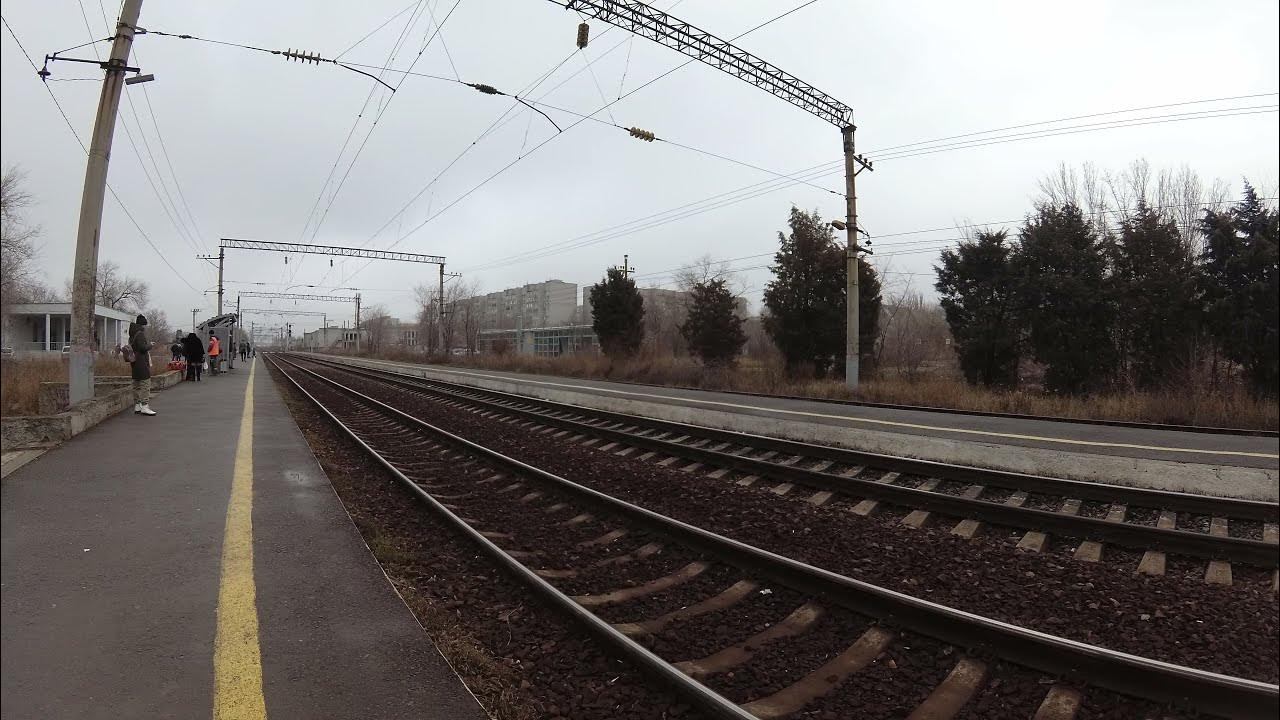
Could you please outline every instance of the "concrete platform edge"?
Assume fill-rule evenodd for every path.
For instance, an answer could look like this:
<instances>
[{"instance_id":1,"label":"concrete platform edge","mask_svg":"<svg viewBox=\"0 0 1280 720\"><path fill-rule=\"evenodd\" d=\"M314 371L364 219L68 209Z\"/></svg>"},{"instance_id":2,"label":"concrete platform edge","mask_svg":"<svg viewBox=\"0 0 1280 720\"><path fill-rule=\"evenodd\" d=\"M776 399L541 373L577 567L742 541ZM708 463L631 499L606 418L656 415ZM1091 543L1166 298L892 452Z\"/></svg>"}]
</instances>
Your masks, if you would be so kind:
<instances>
[{"instance_id":1,"label":"concrete platform edge","mask_svg":"<svg viewBox=\"0 0 1280 720\"><path fill-rule=\"evenodd\" d=\"M450 660L439 648L390 576L378 560L376 555L368 545L341 497L330 481L304 432L302 435L305 446L317 473L328 482L329 489L346 517L351 529L360 540L369 558L378 569L387 585L399 600L405 611L425 636L428 642L447 666L476 704L484 713L486 717L493 718L492 714L476 695ZM277 383L273 383L283 404L288 407L284 397L285 389ZM292 410L288 412L292 419Z\"/></svg>"},{"instance_id":2,"label":"concrete platform edge","mask_svg":"<svg viewBox=\"0 0 1280 720\"><path fill-rule=\"evenodd\" d=\"M1147 488L1276 502L1280 497L1280 473L1272 469L1178 462L1062 451L832 426L634 400L604 397L594 394L548 388L519 381L469 377L440 371L424 365L343 357L334 359L384 369L390 364L421 376L488 389L517 393L592 408L788 439L828 444L857 450L985 468Z\"/></svg>"},{"instance_id":3,"label":"concrete platform edge","mask_svg":"<svg viewBox=\"0 0 1280 720\"><path fill-rule=\"evenodd\" d=\"M77 404L65 412L44 416L17 416L0 419L0 450L9 451L49 445L66 441L124 410L132 404L132 388L128 386ZM167 389L182 381L183 373L174 369L151 378L153 392Z\"/></svg>"}]
</instances>

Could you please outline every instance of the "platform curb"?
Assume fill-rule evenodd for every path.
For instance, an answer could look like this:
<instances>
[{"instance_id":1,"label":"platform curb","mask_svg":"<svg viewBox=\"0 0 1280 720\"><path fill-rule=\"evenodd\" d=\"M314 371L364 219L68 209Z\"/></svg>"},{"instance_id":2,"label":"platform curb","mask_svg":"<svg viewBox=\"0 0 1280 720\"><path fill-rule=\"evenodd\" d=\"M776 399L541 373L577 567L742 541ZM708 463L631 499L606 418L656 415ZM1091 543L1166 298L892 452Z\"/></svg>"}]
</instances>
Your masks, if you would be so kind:
<instances>
[{"instance_id":1,"label":"platform curb","mask_svg":"<svg viewBox=\"0 0 1280 720\"><path fill-rule=\"evenodd\" d=\"M132 388L127 386L79 403L66 411L51 415L17 416L0 419L0 449L6 451L48 446L65 441L128 408L132 403ZM183 378L183 371L173 370L151 377L152 391L164 390L181 382Z\"/></svg>"}]
</instances>

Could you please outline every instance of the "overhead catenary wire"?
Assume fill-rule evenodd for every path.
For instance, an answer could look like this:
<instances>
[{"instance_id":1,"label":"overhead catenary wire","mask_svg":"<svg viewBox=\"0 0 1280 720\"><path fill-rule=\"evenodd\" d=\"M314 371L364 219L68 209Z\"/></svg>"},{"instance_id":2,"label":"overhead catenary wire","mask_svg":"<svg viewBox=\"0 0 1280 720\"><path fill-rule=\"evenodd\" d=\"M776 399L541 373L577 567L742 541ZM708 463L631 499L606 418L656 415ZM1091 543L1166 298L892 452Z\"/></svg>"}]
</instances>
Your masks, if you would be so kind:
<instances>
[{"instance_id":1,"label":"overhead catenary wire","mask_svg":"<svg viewBox=\"0 0 1280 720\"><path fill-rule=\"evenodd\" d=\"M300 243L305 237L318 208L327 191L366 110L377 88L371 87L346 136L308 213L298 239ZM424 4L424 0L417 0L413 3L414 11L396 39L388 53L388 64L401 47L410 29L419 15L418 9Z\"/></svg>"},{"instance_id":2,"label":"overhead catenary wire","mask_svg":"<svg viewBox=\"0 0 1280 720\"><path fill-rule=\"evenodd\" d=\"M760 193L742 197L742 201L786 187L788 184L774 184L770 181L764 181L721 193L668 210L592 233L565 241L555 243L512 256L513 259L567 244L575 240L585 238L599 233L629 225L670 213L678 211L744 191L764 187ZM1186 105L1278 95L1278 93L1262 93L1258 94L1198 100L1134 108L1125 110L1091 114L1084 117L1091 117ZM791 174L813 179L829 173L828 170L837 170L844 164L841 159L818 164L796 171ZM1071 117L1026 124L1014 127L1024 127L1068 121L1082 116ZM989 133L989 130L976 133L967 133L962 136L952 136L931 141L948 140L957 137ZM883 153L886 149L872 150L869 154ZM723 207L735 202L729 202L715 207ZM910 143L906 146L918 145L922 143ZM689 217L689 213L681 217ZM893 147L907 147L901 145Z\"/></svg>"},{"instance_id":3,"label":"overhead catenary wire","mask_svg":"<svg viewBox=\"0 0 1280 720\"><path fill-rule=\"evenodd\" d=\"M141 226L112 186L108 181L106 186L110 194L144 240L167 267L172 271L175 276L196 293L200 293L160 250ZM84 144L61 104L50 88L45 84L45 89L64 120L68 128L87 157L89 149ZM38 68L14 31L7 19L0 15L0 20L35 72L40 72Z\"/></svg>"},{"instance_id":4,"label":"overhead catenary wire","mask_svg":"<svg viewBox=\"0 0 1280 720\"><path fill-rule=\"evenodd\" d=\"M442 30L439 34L440 43L456 79L461 81L461 77L459 73L451 53L448 49ZM426 7L431 19L432 23L438 26L430 1L428 0Z\"/></svg>"},{"instance_id":5,"label":"overhead catenary wire","mask_svg":"<svg viewBox=\"0 0 1280 720\"><path fill-rule=\"evenodd\" d=\"M882 148L871 151L871 155L923 145L928 145L970 137L1050 124L1143 111L1200 104L1277 96L1278 92L1271 92L1211 98L1144 106L1096 113L1092 113L1010 126L966 133Z\"/></svg>"},{"instance_id":6,"label":"overhead catenary wire","mask_svg":"<svg viewBox=\"0 0 1280 720\"><path fill-rule=\"evenodd\" d=\"M394 222L398 221L409 208L453 167L483 140L507 122L512 111L521 104L517 101L509 106L469 143L429 181L424 185L367 239L359 245L363 247L375 239ZM516 95L520 97L527 96L535 91L579 52L575 50L567 54L556 64L520 90ZM585 70L583 67L542 94L539 99L546 96ZM415 72L414 76L453 82L450 78L419 72ZM625 39L595 58L591 62L597 61L625 43ZM597 36L597 40L608 34L615 27L609 26ZM375 66L353 63L356 67L378 68ZM682 0L677 0L671 7L679 4ZM523 143L519 155L523 157ZM392 69L391 72L404 72Z\"/></svg>"},{"instance_id":7,"label":"overhead catenary wire","mask_svg":"<svg viewBox=\"0 0 1280 720\"><path fill-rule=\"evenodd\" d=\"M579 118L563 131L549 137L538 144L527 153L507 164L472 187L410 230L391 244L388 248L392 248L477 191L521 161L573 128L585 121L585 118ZM628 92L617 99L609 102L589 115L594 115L649 86L692 62L692 59L669 70ZM773 17L736 36L731 40L736 40L812 4L818 0L810 0L781 14ZM367 262L343 281L347 281L368 267L372 262Z\"/></svg>"},{"instance_id":8,"label":"overhead catenary wire","mask_svg":"<svg viewBox=\"0 0 1280 720\"><path fill-rule=\"evenodd\" d=\"M202 246L207 248L207 243L199 232L199 226L182 189L182 185L179 181L157 121L154 109L149 97L149 92L145 84L142 87L144 99L161 147L162 152L174 181L174 185L183 206Z\"/></svg>"},{"instance_id":9,"label":"overhead catenary wire","mask_svg":"<svg viewBox=\"0 0 1280 720\"><path fill-rule=\"evenodd\" d=\"M424 185L368 238L358 246L364 247L373 241L393 223L397 223L397 237L400 237L399 225L405 212L425 193L430 189L453 167L483 140L512 119L511 112L522 103L517 100L509 106L469 143L429 181ZM516 93L516 97L525 97L534 92L579 52L575 50L565 55L559 62ZM539 100L545 97L585 70L583 67L541 94ZM596 62L626 42L625 39L589 62ZM416 76L448 81L449 78L418 72ZM524 157L524 149L527 145L527 132L518 154L519 159ZM609 25L596 39L602 38L615 28ZM684 1L675 0L668 8L669 10ZM360 67L377 67L366 65L355 64ZM429 206L426 214L430 214ZM326 270L325 277L329 276Z\"/></svg>"},{"instance_id":10,"label":"overhead catenary wire","mask_svg":"<svg viewBox=\"0 0 1280 720\"><path fill-rule=\"evenodd\" d=\"M470 272L500 267L542 258L618 238L756 198L798 184L779 180L767 180L718 194L627 222L503 258L497 259L463 269ZM1226 109L1202 111L1187 117L1182 114L1121 120L1103 127L1083 126L1045 130L1034 136L1018 134L1007 139L988 138L978 142L934 149L928 149L883 159L894 160L940 152L1064 135L1154 124L1277 112L1276 108L1236 112ZM791 174L807 180L814 180L842 173L842 161L833 161L815 165Z\"/></svg>"},{"instance_id":11,"label":"overhead catenary wire","mask_svg":"<svg viewBox=\"0 0 1280 720\"><path fill-rule=\"evenodd\" d=\"M351 171L377 125L389 106L392 98L388 98L388 102L380 109L363 141L349 165L330 202L330 206L339 193ZM435 38L441 35L444 26L460 5L463 0L456 0L440 23L432 22L434 29L430 37L423 42L412 62L409 69L412 70ZM403 85L403 76L393 89L393 93ZM319 229L319 225L323 224L323 218L312 235L313 239ZM328 208L325 213L327 217Z\"/></svg>"},{"instance_id":12,"label":"overhead catenary wire","mask_svg":"<svg viewBox=\"0 0 1280 720\"><path fill-rule=\"evenodd\" d=\"M166 180L157 163L140 118L130 94L125 92L124 96L155 175L155 180L142 157L126 117L119 117L120 126L124 130L134 155L138 160L146 179L162 209L177 233L197 255L202 251L173 199ZM94 34L82 0L77 0L85 28L92 39ZM103 22L109 32L113 29L100 2L99 7ZM97 40L92 40L85 45L94 45L93 51L96 58L101 61L96 45ZM136 60L138 56L135 47L133 54ZM165 197L160 197L162 189Z\"/></svg>"},{"instance_id":13,"label":"overhead catenary wire","mask_svg":"<svg viewBox=\"0 0 1280 720\"><path fill-rule=\"evenodd\" d=\"M311 234L313 242L317 236L337 198L376 128L388 109L396 91L404 84L403 76L393 89L393 94L379 110L363 139L352 158L333 192L321 216ZM409 67L411 71L420 60L425 51L437 37L441 37L443 27L461 4L462 0L455 0L449 11L439 23L432 22L433 30L430 35L422 44ZM296 277L297 269L293 275Z\"/></svg>"},{"instance_id":14,"label":"overhead catenary wire","mask_svg":"<svg viewBox=\"0 0 1280 720\"><path fill-rule=\"evenodd\" d=\"M635 135L634 128L629 128L619 124L614 120L604 120L596 117L592 114L575 111L544 102L506 93L485 84L461 82L485 93L511 97L542 115L560 132L560 126L549 116L538 107L543 107L588 121L612 127ZM652 140L664 143L682 149L794 181L837 196L844 197L842 192L818 185L798 177L766 168L753 163L656 135L653 135ZM413 76L419 74L407 70L406 75ZM436 76L427 76L436 79L446 79Z\"/></svg>"},{"instance_id":15,"label":"overhead catenary wire","mask_svg":"<svg viewBox=\"0 0 1280 720\"><path fill-rule=\"evenodd\" d=\"M348 53L366 41L375 34L397 19L405 13L419 4L420 0L414 0L402 9L393 15L341 52L336 55L334 59L339 60Z\"/></svg>"},{"instance_id":16,"label":"overhead catenary wire","mask_svg":"<svg viewBox=\"0 0 1280 720\"><path fill-rule=\"evenodd\" d=\"M175 204L163 174L160 170L131 96L126 93L125 97L135 125L151 164L150 170L139 149L128 120L124 116L119 117L120 126L124 131L134 155L137 159L145 177L162 210L178 234L197 254L201 251ZM85 28L90 37L95 37L82 0L77 1ZM97 40L92 40L84 45L92 45L95 57L101 62L101 57L96 46ZM109 32L113 29L106 17L105 11L100 5L103 21ZM138 58L135 49L134 57ZM152 170L155 174L153 180Z\"/></svg>"}]
</instances>

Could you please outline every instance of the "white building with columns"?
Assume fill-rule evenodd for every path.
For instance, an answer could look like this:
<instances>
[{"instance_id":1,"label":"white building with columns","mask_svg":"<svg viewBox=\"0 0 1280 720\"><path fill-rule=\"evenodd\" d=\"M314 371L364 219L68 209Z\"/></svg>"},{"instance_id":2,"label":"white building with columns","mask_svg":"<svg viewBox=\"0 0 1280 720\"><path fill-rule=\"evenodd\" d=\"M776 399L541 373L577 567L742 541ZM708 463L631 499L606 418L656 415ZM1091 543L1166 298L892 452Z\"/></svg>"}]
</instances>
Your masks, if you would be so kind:
<instances>
[{"instance_id":1,"label":"white building with columns","mask_svg":"<svg viewBox=\"0 0 1280 720\"><path fill-rule=\"evenodd\" d=\"M10 306L4 323L2 344L6 356L11 352L17 357L57 356L69 349L71 342L71 303L22 303ZM128 325L136 318L134 314L98 305L94 309L94 330L95 350L110 351L128 341Z\"/></svg>"}]
</instances>

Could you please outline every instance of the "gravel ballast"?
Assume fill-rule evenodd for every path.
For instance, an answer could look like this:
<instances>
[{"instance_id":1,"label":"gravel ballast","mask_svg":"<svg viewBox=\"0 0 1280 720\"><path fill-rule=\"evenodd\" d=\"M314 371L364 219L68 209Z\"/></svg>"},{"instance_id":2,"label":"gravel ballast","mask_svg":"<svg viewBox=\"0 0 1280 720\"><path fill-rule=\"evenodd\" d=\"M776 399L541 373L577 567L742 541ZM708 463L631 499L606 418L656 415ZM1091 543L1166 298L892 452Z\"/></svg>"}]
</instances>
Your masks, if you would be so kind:
<instances>
[{"instance_id":1,"label":"gravel ballast","mask_svg":"<svg viewBox=\"0 0 1280 720\"><path fill-rule=\"evenodd\" d=\"M676 518L848 576L1011 623L1147 657L1272 683L1277 681L1277 605L1263 572L1227 588L1207 585L1194 573L1175 573L1160 579L1135 574L1125 552L1126 563L1082 563L1058 553L1036 554L1017 551L1007 542L989 537L971 541L952 536L946 527L904 528L888 517L857 517L837 506L815 507L797 498L781 498L764 487L750 488L599 451L524 430L413 394L335 370L320 370L327 375L340 375L342 382L407 411L432 424L547 471Z\"/></svg>"}]
</instances>

